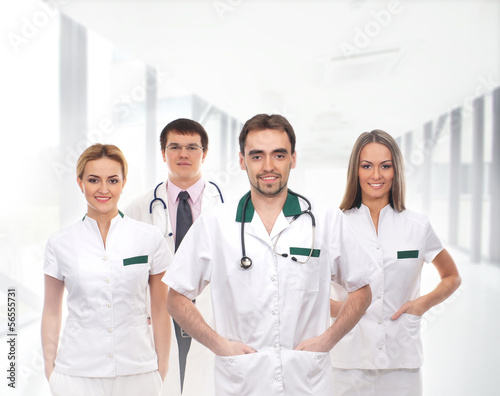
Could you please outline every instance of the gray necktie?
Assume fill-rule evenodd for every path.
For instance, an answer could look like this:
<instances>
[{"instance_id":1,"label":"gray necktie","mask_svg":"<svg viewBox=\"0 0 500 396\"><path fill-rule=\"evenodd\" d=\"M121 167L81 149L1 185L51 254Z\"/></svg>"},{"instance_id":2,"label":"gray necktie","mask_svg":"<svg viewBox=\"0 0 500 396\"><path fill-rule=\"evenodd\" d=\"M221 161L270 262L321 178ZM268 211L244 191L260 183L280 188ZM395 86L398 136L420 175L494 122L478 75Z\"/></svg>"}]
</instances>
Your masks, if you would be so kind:
<instances>
[{"instance_id":1,"label":"gray necktie","mask_svg":"<svg viewBox=\"0 0 500 396\"><path fill-rule=\"evenodd\" d=\"M191 209L188 202L189 194L187 191L181 191L178 196L179 200L177 211L176 227L175 244L175 251L177 250L182 240L192 224L192 214Z\"/></svg>"},{"instance_id":2,"label":"gray necktie","mask_svg":"<svg viewBox=\"0 0 500 396\"><path fill-rule=\"evenodd\" d=\"M192 224L192 213L188 202L189 194L187 191L181 191L178 196L179 200L177 211L175 243L175 250L176 252L182 240ZM181 393L182 393L185 374L186 362L191 343L191 337L174 321L175 332L178 346L179 354L180 377Z\"/></svg>"}]
</instances>

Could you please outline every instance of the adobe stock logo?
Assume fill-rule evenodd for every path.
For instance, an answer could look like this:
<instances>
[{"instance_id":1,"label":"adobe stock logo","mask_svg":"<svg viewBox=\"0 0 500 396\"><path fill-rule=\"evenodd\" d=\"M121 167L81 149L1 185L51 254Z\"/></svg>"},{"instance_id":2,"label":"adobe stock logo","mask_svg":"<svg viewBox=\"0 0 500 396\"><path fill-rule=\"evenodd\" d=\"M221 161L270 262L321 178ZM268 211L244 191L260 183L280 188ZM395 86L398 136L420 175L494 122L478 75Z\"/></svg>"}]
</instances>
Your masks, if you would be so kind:
<instances>
[{"instance_id":1,"label":"adobe stock logo","mask_svg":"<svg viewBox=\"0 0 500 396\"><path fill-rule=\"evenodd\" d=\"M18 53L21 46L26 45L39 34L41 29L45 28L49 23L51 19L58 15L60 5L66 4L70 0L41 0L37 2L40 9L36 11L30 16L23 16L21 19L21 26L18 33L10 32L7 35L9 42L16 53Z\"/></svg>"},{"instance_id":2,"label":"adobe stock logo","mask_svg":"<svg viewBox=\"0 0 500 396\"><path fill-rule=\"evenodd\" d=\"M225 20L225 14L228 12L232 12L235 8L241 4L242 0L215 0L212 4L214 9L219 17L220 20L223 21Z\"/></svg>"},{"instance_id":3,"label":"adobe stock logo","mask_svg":"<svg viewBox=\"0 0 500 396\"><path fill-rule=\"evenodd\" d=\"M384 28L386 28L391 23L393 16L399 14L402 10L402 6L400 1L390 1L385 9L370 12L372 19L365 23L364 28L356 27L355 29L355 33L352 44L346 42L340 43L340 48L343 54L347 58L359 54L371 44L372 40L380 34Z\"/></svg>"}]
</instances>

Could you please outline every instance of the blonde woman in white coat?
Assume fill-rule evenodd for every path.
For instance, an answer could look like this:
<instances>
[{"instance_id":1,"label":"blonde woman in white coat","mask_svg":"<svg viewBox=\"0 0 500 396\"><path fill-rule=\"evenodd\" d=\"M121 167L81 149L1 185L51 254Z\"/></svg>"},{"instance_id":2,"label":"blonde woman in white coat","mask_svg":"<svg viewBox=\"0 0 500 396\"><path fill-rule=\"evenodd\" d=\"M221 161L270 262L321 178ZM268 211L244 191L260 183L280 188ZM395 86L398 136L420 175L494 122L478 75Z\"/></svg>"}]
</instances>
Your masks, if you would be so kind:
<instances>
[{"instance_id":1,"label":"blonde woman in white coat","mask_svg":"<svg viewBox=\"0 0 500 396\"><path fill-rule=\"evenodd\" d=\"M121 151L114 145L95 144L84 151L77 162L77 181L87 202L87 212L81 220L51 236L47 244L44 263L45 293L41 332L46 375L53 395L92 396L159 396L163 381L167 373L170 341L163 330L169 323L166 302L168 289L161 280L172 256L163 237L157 228L131 219L118 210L118 202L127 177L127 163ZM62 302L65 288L67 292L68 315L60 344L59 337L62 320ZM148 290L151 298L151 312L152 326L148 325L147 300Z\"/></svg>"}]
</instances>

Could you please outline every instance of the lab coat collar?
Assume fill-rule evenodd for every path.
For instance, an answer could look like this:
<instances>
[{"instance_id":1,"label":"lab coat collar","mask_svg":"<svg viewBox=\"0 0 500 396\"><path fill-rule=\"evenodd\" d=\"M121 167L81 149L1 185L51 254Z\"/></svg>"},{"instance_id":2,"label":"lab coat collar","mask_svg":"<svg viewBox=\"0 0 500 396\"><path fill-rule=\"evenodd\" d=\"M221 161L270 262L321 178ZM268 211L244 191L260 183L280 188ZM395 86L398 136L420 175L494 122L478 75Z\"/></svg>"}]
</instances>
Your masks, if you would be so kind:
<instances>
[{"instance_id":1,"label":"lab coat collar","mask_svg":"<svg viewBox=\"0 0 500 396\"><path fill-rule=\"evenodd\" d=\"M388 204L382 208L380 212L380 215L384 214L388 211L393 210L392 206L389 204ZM365 205L363 204L362 203L358 209L361 210L366 211L364 212L370 213L370 209Z\"/></svg>"},{"instance_id":2,"label":"lab coat collar","mask_svg":"<svg viewBox=\"0 0 500 396\"><path fill-rule=\"evenodd\" d=\"M386 206L381 209L379 216L379 224L381 223L384 218L389 214L387 213L392 213L395 211L394 210L389 203ZM373 224L372 217L371 218L370 209L366 206L367 205L361 204L358 210L360 210L366 217L370 224ZM373 225L373 228L376 234L375 226Z\"/></svg>"},{"instance_id":3,"label":"lab coat collar","mask_svg":"<svg viewBox=\"0 0 500 396\"><path fill-rule=\"evenodd\" d=\"M99 236L101 235L99 229L98 224L96 220L92 218L87 216L87 213L82 219L82 224L85 229L90 229L97 233ZM124 218L124 214L120 211L118 211L118 214L113 218L111 220L110 226L108 232L108 242L109 240L109 235L111 235L114 231L119 221L120 221Z\"/></svg>"},{"instance_id":4,"label":"lab coat collar","mask_svg":"<svg viewBox=\"0 0 500 396\"><path fill-rule=\"evenodd\" d=\"M302 212L299 201L298 197L288 192L286 200L282 210L284 216L287 217L298 215ZM250 193L250 191L240 199L237 210L236 215L236 222L242 222L243 214L243 207L246 199ZM245 212L245 223L252 221L255 210L252 202L250 198L247 204Z\"/></svg>"},{"instance_id":5,"label":"lab coat collar","mask_svg":"<svg viewBox=\"0 0 500 396\"><path fill-rule=\"evenodd\" d=\"M209 211L217 204L225 203L224 202L222 194L214 182L205 181L205 187L203 191L201 209L201 214L206 213L206 211Z\"/></svg>"},{"instance_id":6,"label":"lab coat collar","mask_svg":"<svg viewBox=\"0 0 500 396\"><path fill-rule=\"evenodd\" d=\"M119 210L118 209L118 215L117 216L116 217L112 219L112 223L117 217L118 219L118 216L119 215L122 219L124 216L124 214ZM87 215L86 213L82 219L82 222L86 220L87 216ZM90 220L90 217L89 218Z\"/></svg>"}]
</instances>

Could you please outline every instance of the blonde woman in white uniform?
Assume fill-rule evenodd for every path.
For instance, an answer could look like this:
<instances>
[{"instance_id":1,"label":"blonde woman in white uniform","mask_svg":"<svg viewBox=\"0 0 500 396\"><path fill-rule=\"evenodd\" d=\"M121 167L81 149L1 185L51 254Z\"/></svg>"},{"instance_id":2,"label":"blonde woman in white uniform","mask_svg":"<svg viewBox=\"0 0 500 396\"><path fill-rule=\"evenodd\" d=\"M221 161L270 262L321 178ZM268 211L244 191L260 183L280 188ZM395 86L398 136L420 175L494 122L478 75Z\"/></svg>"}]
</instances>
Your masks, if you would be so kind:
<instances>
[{"instance_id":1,"label":"blonde woman in white uniform","mask_svg":"<svg viewBox=\"0 0 500 396\"><path fill-rule=\"evenodd\" d=\"M172 256L162 235L156 227L138 222L123 215L117 205L127 177L127 163L122 153L116 146L95 144L84 151L77 162L77 181L87 201L87 212L83 219L52 236L47 243L44 266L45 280L45 297L42 321L42 342L46 374L53 395L95 396L157 396L161 391L162 381L167 372L170 341L160 329L168 325L169 318L166 308L167 287L161 280ZM63 296L66 287L68 315L59 347ZM146 310L146 294L148 284L151 297L152 333Z\"/></svg>"},{"instance_id":2,"label":"blonde woman in white uniform","mask_svg":"<svg viewBox=\"0 0 500 396\"><path fill-rule=\"evenodd\" d=\"M447 298L459 287L461 280L455 263L434 232L426 216L405 209L405 181L402 155L394 139L384 131L376 130L361 134L355 144L350 158L345 195L340 206L370 253L377 261L382 270L378 278L370 283L372 290L372 303L357 325L331 351L334 372L335 396L357 395L370 396L416 396L422 394L421 368L423 360L420 333L420 321L424 313ZM430 293L420 296L420 279L423 262L434 264L441 280ZM342 305L342 301L331 300L331 313L334 318Z\"/></svg>"}]
</instances>

